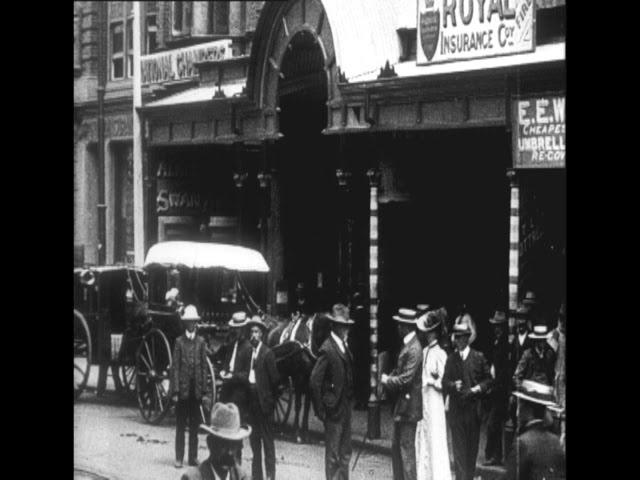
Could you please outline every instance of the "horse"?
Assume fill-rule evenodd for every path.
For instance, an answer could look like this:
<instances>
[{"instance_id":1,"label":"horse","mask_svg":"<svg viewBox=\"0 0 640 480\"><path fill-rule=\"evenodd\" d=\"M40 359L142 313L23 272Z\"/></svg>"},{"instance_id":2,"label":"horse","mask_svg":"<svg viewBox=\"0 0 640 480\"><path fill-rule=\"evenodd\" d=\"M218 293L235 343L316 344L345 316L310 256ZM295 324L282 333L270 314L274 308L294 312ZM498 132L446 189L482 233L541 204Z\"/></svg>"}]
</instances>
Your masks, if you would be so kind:
<instances>
[{"instance_id":1,"label":"horse","mask_svg":"<svg viewBox=\"0 0 640 480\"><path fill-rule=\"evenodd\" d=\"M294 390L295 400L294 433L297 443L307 443L309 413L311 404L310 381L310 376L317 359L318 351L330 332L329 321L325 315L316 314L311 317L312 326L310 333L310 345L304 345L297 341L288 340L279 344L281 332L286 328L287 324L280 325L268 335L270 346L275 355L277 368L283 380L291 379ZM300 426L300 413L302 406L302 398L304 394L304 407L302 419L302 430ZM308 322L299 327L309 329Z\"/></svg>"}]
</instances>

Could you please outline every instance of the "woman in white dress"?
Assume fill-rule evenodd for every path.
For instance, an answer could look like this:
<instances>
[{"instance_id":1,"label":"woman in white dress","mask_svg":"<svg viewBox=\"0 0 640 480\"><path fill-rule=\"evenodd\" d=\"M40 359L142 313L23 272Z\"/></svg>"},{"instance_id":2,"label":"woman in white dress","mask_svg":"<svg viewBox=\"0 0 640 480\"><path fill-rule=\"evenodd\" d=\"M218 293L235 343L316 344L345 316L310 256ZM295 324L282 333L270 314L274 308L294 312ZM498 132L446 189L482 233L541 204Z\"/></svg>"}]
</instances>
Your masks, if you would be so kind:
<instances>
[{"instance_id":1,"label":"woman in white dress","mask_svg":"<svg viewBox=\"0 0 640 480\"><path fill-rule=\"evenodd\" d=\"M434 311L421 316L416 325L426 338L426 346L423 351L422 388L423 412L423 419L417 424L416 437L416 463L418 480L451 480L451 474L447 441L447 428L445 416L444 400L442 390L442 381L447 355L445 351L438 345L438 336L440 321Z\"/></svg>"}]
</instances>

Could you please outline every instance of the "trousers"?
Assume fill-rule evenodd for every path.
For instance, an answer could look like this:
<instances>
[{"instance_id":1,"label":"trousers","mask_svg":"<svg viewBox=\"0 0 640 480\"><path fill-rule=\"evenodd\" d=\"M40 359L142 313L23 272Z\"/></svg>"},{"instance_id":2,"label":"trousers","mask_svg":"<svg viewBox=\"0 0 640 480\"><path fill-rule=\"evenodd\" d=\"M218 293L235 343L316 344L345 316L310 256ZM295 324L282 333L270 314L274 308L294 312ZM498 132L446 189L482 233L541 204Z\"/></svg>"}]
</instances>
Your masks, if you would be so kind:
<instances>
[{"instance_id":1,"label":"trousers","mask_svg":"<svg viewBox=\"0 0 640 480\"><path fill-rule=\"evenodd\" d=\"M416 480L416 456L415 443L417 422L409 422L395 421L393 425L392 442L392 468L394 480Z\"/></svg>"},{"instance_id":2,"label":"trousers","mask_svg":"<svg viewBox=\"0 0 640 480\"><path fill-rule=\"evenodd\" d=\"M327 480L348 480L349 476L349 464L352 452L351 441L351 409L349 404L337 420L332 420L326 419L324 424L325 428L325 474Z\"/></svg>"},{"instance_id":3,"label":"trousers","mask_svg":"<svg viewBox=\"0 0 640 480\"><path fill-rule=\"evenodd\" d=\"M481 420L479 412L479 406L476 404L470 404L450 411L448 416L451 429L452 442L452 446L455 468L455 476L456 480L473 480L475 472L479 443Z\"/></svg>"},{"instance_id":4,"label":"trousers","mask_svg":"<svg viewBox=\"0 0 640 480\"><path fill-rule=\"evenodd\" d=\"M257 392L255 388L251 388L249 398L249 416L252 429L250 436L250 445L253 453L252 466L252 480L263 480L262 457L262 449L264 449L266 476L268 480L275 479L276 464L272 417L274 413L263 413L260 406Z\"/></svg>"},{"instance_id":5,"label":"trousers","mask_svg":"<svg viewBox=\"0 0 640 480\"><path fill-rule=\"evenodd\" d=\"M197 462L198 438L197 434L199 425L202 421L200 413L200 402L191 394L188 399L178 400L176 407L176 429L175 446L176 460L183 460L185 448L185 431L188 421L189 429L189 445L188 458L190 463Z\"/></svg>"},{"instance_id":6,"label":"trousers","mask_svg":"<svg viewBox=\"0 0 640 480\"><path fill-rule=\"evenodd\" d=\"M508 393L504 394L497 394L491 397L491 401L487 423L487 439L485 449L485 459L488 460L490 459L503 460L503 448L502 441L504 425L508 415Z\"/></svg>"}]
</instances>

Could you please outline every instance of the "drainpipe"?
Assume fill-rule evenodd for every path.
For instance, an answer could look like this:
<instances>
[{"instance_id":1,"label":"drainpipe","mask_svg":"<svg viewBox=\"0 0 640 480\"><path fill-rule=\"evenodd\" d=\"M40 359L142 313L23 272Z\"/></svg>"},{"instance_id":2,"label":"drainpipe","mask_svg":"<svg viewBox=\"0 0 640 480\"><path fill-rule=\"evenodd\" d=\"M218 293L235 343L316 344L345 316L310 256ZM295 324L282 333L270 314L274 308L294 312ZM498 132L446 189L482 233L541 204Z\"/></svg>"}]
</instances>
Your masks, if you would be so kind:
<instances>
[{"instance_id":1,"label":"drainpipe","mask_svg":"<svg viewBox=\"0 0 640 480\"><path fill-rule=\"evenodd\" d=\"M98 265L104 265L106 258L106 215L105 188L105 134L104 101L107 71L107 14L108 2L97 2L98 14L98 82L97 91L98 113L97 125L98 129L98 212Z\"/></svg>"}]
</instances>

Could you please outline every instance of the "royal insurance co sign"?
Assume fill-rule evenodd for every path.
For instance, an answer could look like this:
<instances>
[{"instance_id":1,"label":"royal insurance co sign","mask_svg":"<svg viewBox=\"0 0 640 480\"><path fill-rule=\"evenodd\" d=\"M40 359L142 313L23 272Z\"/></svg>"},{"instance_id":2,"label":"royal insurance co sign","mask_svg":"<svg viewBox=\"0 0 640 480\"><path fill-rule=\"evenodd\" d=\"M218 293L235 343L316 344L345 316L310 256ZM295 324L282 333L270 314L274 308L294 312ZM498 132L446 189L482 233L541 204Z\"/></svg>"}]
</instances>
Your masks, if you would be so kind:
<instances>
[{"instance_id":1,"label":"royal insurance co sign","mask_svg":"<svg viewBox=\"0 0 640 480\"><path fill-rule=\"evenodd\" d=\"M503 55L508 55L532 51L535 47L535 0L418 0L417 39L417 65L423 65Z\"/></svg>"}]
</instances>

